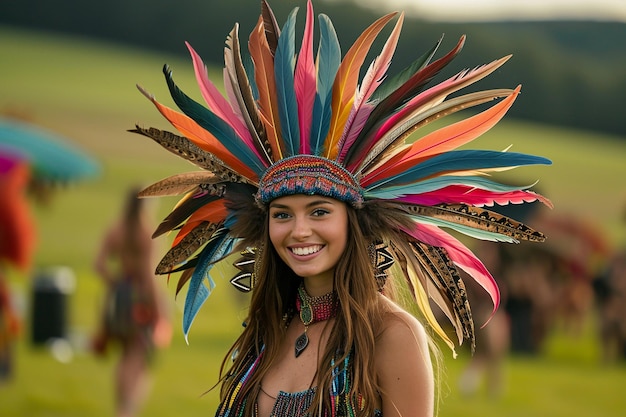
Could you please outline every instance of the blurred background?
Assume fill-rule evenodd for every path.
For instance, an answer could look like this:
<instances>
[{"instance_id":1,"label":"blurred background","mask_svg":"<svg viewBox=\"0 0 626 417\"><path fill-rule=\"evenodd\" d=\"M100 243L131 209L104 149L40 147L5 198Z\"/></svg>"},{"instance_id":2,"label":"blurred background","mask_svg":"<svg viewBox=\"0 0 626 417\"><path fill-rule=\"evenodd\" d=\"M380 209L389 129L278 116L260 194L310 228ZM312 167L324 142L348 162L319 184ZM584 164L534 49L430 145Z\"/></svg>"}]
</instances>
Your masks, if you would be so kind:
<instances>
[{"instance_id":1,"label":"blurred background","mask_svg":"<svg viewBox=\"0 0 626 417\"><path fill-rule=\"evenodd\" d=\"M445 35L437 57L451 49L463 33L468 36L463 50L439 79L512 53L510 61L474 88L512 88L522 83L522 93L502 122L471 145L476 148L513 150L552 158L553 166L520 168L508 177L511 182L529 184L550 199L555 207L509 207L510 213L546 233L546 244L506 247L474 244L473 249L485 258L504 291L500 314L478 334L478 352L473 358L463 349L456 360L444 347L439 416L622 416L626 403L620 388L626 379L626 167L626 7L622 1L409 1L314 1L315 12L330 15L345 50L373 20L392 10L406 10L406 19L390 72L398 72ZM121 210L126 189L137 184L144 185L193 167L143 137L126 131L136 126L171 129L154 108L135 88L137 83L173 108L161 71L164 64L170 65L178 85L190 96L200 100L185 42L189 41L208 65L211 79L220 86L224 41L235 22L239 22L242 44L258 18L260 7L257 0L202 1L194 0L111 1L95 4L71 0L24 0L3 3L0 19L0 117L44 129L93 164L89 175L45 181L45 193L31 183L26 196L34 227L32 262L26 269L2 265L14 319L14 342L11 373L0 381L0 416L113 416L113 375L117 352L97 357L89 348L103 302L104 288L92 267L102 236ZM180 329L183 297L175 298L175 278L159 277L158 285L169 295L174 329L170 346L158 352L151 367L152 386L147 402L138 415L152 416L213 414L217 400L216 383L222 357L238 333L247 301L225 280L220 281L194 323L187 345ZM299 5L302 30L305 0L270 2L281 25L292 8ZM177 199L149 200L154 226L172 209ZM479 323L486 303L480 292L470 288ZM157 239L158 255L166 252L171 237ZM371 50L376 53L386 38L384 32Z\"/></svg>"}]
</instances>

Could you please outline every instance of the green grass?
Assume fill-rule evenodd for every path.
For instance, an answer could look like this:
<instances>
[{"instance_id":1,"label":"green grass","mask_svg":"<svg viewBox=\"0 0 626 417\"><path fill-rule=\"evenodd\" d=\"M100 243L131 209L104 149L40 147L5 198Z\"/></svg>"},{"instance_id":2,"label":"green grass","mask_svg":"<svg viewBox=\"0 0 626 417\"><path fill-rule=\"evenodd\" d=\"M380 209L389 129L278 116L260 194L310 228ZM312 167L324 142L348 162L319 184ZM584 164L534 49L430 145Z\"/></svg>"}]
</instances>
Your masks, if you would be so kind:
<instances>
[{"instance_id":1,"label":"green grass","mask_svg":"<svg viewBox=\"0 0 626 417\"><path fill-rule=\"evenodd\" d=\"M0 110L23 112L39 124L69 138L100 161L103 169L100 177L60 189L49 206L34 208L39 231L36 265L69 265L76 274L77 284L70 301L68 322L76 349L73 360L65 364L55 360L47 349L34 349L29 342L30 275L12 273L11 282L16 293L23 299L24 331L18 347L16 376L10 385L0 387L0 415L41 417L64 416L112 416L112 375L116 354L100 360L82 349L95 324L102 288L91 267L96 247L106 226L116 216L127 186L138 183L145 184L192 167L142 137L125 132L136 124L169 128L155 109L133 86L138 82L165 103L172 105L160 70L164 63L169 63L180 86L191 96L198 95L189 61L70 38L0 29L0 57L3 75L0 84ZM455 360L444 350L445 373L440 411L441 416L560 416L575 417L623 415L626 399L621 391L626 373L624 365L601 366L594 331L590 324L580 339L556 330L549 339L544 353L536 358L509 357L506 363L506 389L502 398L492 400L483 392L472 398L462 398L457 389L457 378L468 360L466 354ZM482 148L502 149L513 143L513 150L544 155L554 160L554 166L521 169L514 179L529 184L540 178L539 188L555 203L554 214L573 215L589 221L615 244L626 239L620 218L626 202L626 189L618 183L626 177L626 142L602 135L506 120L475 143ZM222 355L235 337L243 315L242 304L228 284L221 281L195 322L187 346L179 329L181 321L180 300L173 304L175 331L172 346L159 354L153 368L154 387L142 416L212 415L216 404L215 392L201 395L215 383ZM155 218L161 218L176 201L165 199L154 204ZM173 286L167 287L164 279L160 282L173 298ZM170 241L166 238L158 240L164 251Z\"/></svg>"}]
</instances>

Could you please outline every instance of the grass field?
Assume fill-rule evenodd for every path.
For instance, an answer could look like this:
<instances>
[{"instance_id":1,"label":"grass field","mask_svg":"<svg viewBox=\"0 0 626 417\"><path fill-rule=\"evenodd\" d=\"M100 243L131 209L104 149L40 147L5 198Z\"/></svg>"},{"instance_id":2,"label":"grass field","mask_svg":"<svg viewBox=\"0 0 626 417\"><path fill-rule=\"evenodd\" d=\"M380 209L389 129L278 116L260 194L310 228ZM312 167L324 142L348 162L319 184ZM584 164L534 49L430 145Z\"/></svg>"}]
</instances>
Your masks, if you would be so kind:
<instances>
[{"instance_id":1,"label":"grass field","mask_svg":"<svg viewBox=\"0 0 626 417\"><path fill-rule=\"evenodd\" d=\"M0 386L0 416L54 417L59 416L111 416L113 411L111 378L116 355L98 360L83 349L95 322L102 289L90 265L104 229L117 213L125 188L136 183L145 184L192 167L144 138L125 132L136 124L168 128L154 108L134 87L138 82L168 105L170 101L160 68L167 62L172 66L177 83L192 96L197 94L189 61L77 39L0 28L0 56L3 79L0 83L0 111L20 112L32 118L37 123L67 137L99 160L103 171L98 178L61 189L49 206L34 208L40 235L36 259L37 266L64 265L71 267L76 277L76 288L69 296L68 324L71 332L74 354L70 361L60 361L46 349L33 347L29 342L29 309L32 275L13 274L10 280L24 312L24 331L18 347L16 377L8 386ZM489 398L484 392L473 398L463 398L457 390L457 379L467 360L467 354L454 361L445 350L440 416L515 416L552 417L623 416L626 404L622 389L626 379L625 365L601 365L591 316L582 335L575 337L558 328L553 331L541 356L532 358L510 357L506 364L506 388L501 399ZM502 149L512 144L515 151L540 154L552 158L554 166L525 168L515 180L531 183L540 178L539 188L555 203L555 214L577 217L592 224L615 245L626 241L626 232L621 218L626 202L626 188L620 184L626 176L626 141L597 134L507 120L475 143L476 147ZM222 355L236 335L243 313L243 302L225 282L220 283L195 322L190 335L190 345L186 345L178 328L181 321L180 304L173 303L175 330L172 346L159 354L154 365L154 388L142 416L212 415L216 400L215 392L201 395L215 383ZM155 218L161 218L176 200L155 201ZM167 238L158 242L166 249ZM173 289L160 282L171 295Z\"/></svg>"}]
</instances>

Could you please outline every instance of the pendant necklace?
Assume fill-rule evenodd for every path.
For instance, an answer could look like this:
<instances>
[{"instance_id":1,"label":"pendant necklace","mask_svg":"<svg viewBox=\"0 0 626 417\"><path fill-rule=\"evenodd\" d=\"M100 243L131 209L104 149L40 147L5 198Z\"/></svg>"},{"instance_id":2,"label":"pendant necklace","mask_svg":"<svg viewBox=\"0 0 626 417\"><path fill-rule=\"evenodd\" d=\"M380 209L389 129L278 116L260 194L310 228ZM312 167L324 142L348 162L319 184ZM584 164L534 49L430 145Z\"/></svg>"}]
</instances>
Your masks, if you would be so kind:
<instances>
[{"instance_id":1,"label":"pendant necklace","mask_svg":"<svg viewBox=\"0 0 626 417\"><path fill-rule=\"evenodd\" d=\"M309 343L309 339L307 334L308 326L314 323L327 320L335 316L337 312L338 304L336 293L333 291L318 297L311 297L306 291L302 283L298 289L298 295L296 299L296 307L299 313L300 318L304 326L304 332L296 339L295 346L295 356L297 357L305 350Z\"/></svg>"}]
</instances>

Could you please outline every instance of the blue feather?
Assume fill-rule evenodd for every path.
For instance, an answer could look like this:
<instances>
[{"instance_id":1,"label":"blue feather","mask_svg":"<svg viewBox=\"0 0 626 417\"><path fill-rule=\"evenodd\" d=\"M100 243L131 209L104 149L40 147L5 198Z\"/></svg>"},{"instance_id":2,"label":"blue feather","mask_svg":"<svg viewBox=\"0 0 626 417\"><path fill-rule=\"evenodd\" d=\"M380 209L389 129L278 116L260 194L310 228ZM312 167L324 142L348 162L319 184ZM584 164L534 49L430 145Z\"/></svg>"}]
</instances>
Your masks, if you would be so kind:
<instances>
[{"instance_id":1,"label":"blue feather","mask_svg":"<svg viewBox=\"0 0 626 417\"><path fill-rule=\"evenodd\" d=\"M451 151L440 154L417 164L411 167L402 173L376 182L366 187L370 190L383 186L389 186L414 182L420 179L449 172L471 170L511 167L539 164L551 165L551 161L543 157L519 153L484 150L462 150L458 151Z\"/></svg>"},{"instance_id":2,"label":"blue feather","mask_svg":"<svg viewBox=\"0 0 626 417\"><path fill-rule=\"evenodd\" d=\"M226 148L230 152L242 162L253 170L260 177L265 170L265 166L248 146L243 141L231 127L218 116L186 95L173 81L171 71L166 64L163 70L172 98L181 111L191 118L203 128L208 131L220 141Z\"/></svg>"},{"instance_id":3,"label":"blue feather","mask_svg":"<svg viewBox=\"0 0 626 417\"><path fill-rule=\"evenodd\" d=\"M525 186L515 186L505 185L488 179L484 177L474 176L462 176L446 175L432 178L422 181L394 186L387 186L371 190L368 187L363 195L367 198L394 199L410 195L416 195L434 191L453 185L463 185L495 192L508 192L527 189L533 185Z\"/></svg>"},{"instance_id":4,"label":"blue feather","mask_svg":"<svg viewBox=\"0 0 626 417\"><path fill-rule=\"evenodd\" d=\"M190 280L183 311L183 331L186 339L187 339L190 328L199 310L207 299L215 287L215 283L210 275L210 272L215 262L223 257L233 247L228 243L232 243L233 239L228 237L228 229L223 228L215 232L200 253L197 264ZM209 287L206 286L205 280L209 282Z\"/></svg>"},{"instance_id":5,"label":"blue feather","mask_svg":"<svg viewBox=\"0 0 626 417\"><path fill-rule=\"evenodd\" d=\"M320 39L317 60L318 58L317 91L313 111L311 139L311 153L314 155L321 155L324 148L324 141L329 131L331 115L332 89L336 74L341 62L341 54L340 45L334 28L330 19L326 15L320 14L318 18L320 26Z\"/></svg>"},{"instance_id":6,"label":"blue feather","mask_svg":"<svg viewBox=\"0 0 626 417\"><path fill-rule=\"evenodd\" d=\"M295 22L298 9L296 6L290 14L283 28L279 38L274 60L275 70L276 87L278 102L277 103L281 125L281 132L283 140L286 146L287 156L295 155L299 152L300 146L300 135L298 123L298 112L294 84L294 75L296 58L295 53Z\"/></svg>"}]
</instances>

